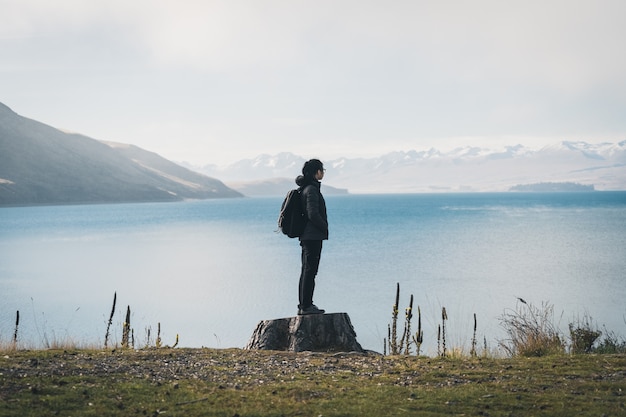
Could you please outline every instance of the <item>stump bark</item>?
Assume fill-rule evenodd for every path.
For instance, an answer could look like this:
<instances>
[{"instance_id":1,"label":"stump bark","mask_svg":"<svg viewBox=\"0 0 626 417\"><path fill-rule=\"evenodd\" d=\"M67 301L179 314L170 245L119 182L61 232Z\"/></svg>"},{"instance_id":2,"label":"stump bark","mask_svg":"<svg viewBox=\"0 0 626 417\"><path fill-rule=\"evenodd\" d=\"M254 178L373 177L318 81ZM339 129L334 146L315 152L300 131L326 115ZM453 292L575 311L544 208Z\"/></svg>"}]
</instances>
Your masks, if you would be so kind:
<instances>
[{"instance_id":1,"label":"stump bark","mask_svg":"<svg viewBox=\"0 0 626 417\"><path fill-rule=\"evenodd\" d=\"M305 351L328 352L365 352L356 339L356 334L347 313L307 315L279 319L267 320L260 321L244 349L257 350L278 350L298 352Z\"/></svg>"}]
</instances>

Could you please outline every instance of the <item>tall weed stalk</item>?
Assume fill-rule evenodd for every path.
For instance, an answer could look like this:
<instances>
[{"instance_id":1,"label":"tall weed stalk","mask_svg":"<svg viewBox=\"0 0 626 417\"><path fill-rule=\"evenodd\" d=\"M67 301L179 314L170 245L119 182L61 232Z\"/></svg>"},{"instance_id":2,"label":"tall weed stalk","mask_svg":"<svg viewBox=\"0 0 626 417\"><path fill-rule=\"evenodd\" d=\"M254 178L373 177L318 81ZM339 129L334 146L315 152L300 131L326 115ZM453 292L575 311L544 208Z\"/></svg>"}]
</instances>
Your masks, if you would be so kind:
<instances>
[{"instance_id":1,"label":"tall weed stalk","mask_svg":"<svg viewBox=\"0 0 626 417\"><path fill-rule=\"evenodd\" d=\"M399 354L398 344L397 339L397 321L399 312L399 308L400 286L398 282L397 284L395 302L392 309L392 320L391 327L388 332L389 340L389 353L393 355Z\"/></svg>"},{"instance_id":2,"label":"tall weed stalk","mask_svg":"<svg viewBox=\"0 0 626 417\"><path fill-rule=\"evenodd\" d=\"M12 345L13 343L14 350L17 346L18 333L19 323L20 317L19 310L17 310L16 315L15 329L14 332Z\"/></svg>"},{"instance_id":3,"label":"tall weed stalk","mask_svg":"<svg viewBox=\"0 0 626 417\"><path fill-rule=\"evenodd\" d=\"M474 320L474 323L472 340L471 345L470 355L474 357L477 356L476 345L477 347L476 331L477 333L477 317L475 312L473 316Z\"/></svg>"},{"instance_id":4,"label":"tall weed stalk","mask_svg":"<svg viewBox=\"0 0 626 417\"><path fill-rule=\"evenodd\" d=\"M418 307L418 329L416 333L413 337L413 342L415 343L416 347L416 355L420 355L421 346L423 341L423 333L421 321L421 310L419 306Z\"/></svg>"},{"instance_id":5,"label":"tall weed stalk","mask_svg":"<svg viewBox=\"0 0 626 417\"><path fill-rule=\"evenodd\" d=\"M447 314L446 309L445 307L442 307L442 321L441 332L442 344L442 348L441 357L445 357L447 352L446 343L446 329L445 324L448 318Z\"/></svg>"},{"instance_id":6,"label":"tall weed stalk","mask_svg":"<svg viewBox=\"0 0 626 417\"><path fill-rule=\"evenodd\" d=\"M130 320L131 313L130 306L127 306L126 318L123 324L122 343L122 347L124 348L128 348L129 346L129 338L131 333Z\"/></svg>"},{"instance_id":7,"label":"tall weed stalk","mask_svg":"<svg viewBox=\"0 0 626 417\"><path fill-rule=\"evenodd\" d=\"M405 325L402 337L400 344L400 351L404 346L404 352L406 355L410 355L411 333L411 322L413 315L412 311L413 309L413 296L411 293L409 307L406 308L405 313Z\"/></svg>"},{"instance_id":8,"label":"tall weed stalk","mask_svg":"<svg viewBox=\"0 0 626 417\"><path fill-rule=\"evenodd\" d=\"M413 311L414 297L411 293L409 305L405 310L405 323L399 343L398 340L398 326L397 324L399 312L400 286L397 282L395 301L392 311L392 322L388 327L388 342L384 340L384 355L387 355L387 345L389 348L389 354L394 355L402 354L411 355L411 344L414 343L417 348L417 354L419 355L422 342L423 342L423 333L421 323L421 311L418 305L418 332L414 335L411 334L411 325L413 317Z\"/></svg>"},{"instance_id":9,"label":"tall weed stalk","mask_svg":"<svg viewBox=\"0 0 626 417\"><path fill-rule=\"evenodd\" d=\"M109 335L110 335L110 329L112 322L115 310L117 296L115 291L114 296L113 303L109 319L107 325L106 333L105 334L104 347L107 348Z\"/></svg>"}]
</instances>

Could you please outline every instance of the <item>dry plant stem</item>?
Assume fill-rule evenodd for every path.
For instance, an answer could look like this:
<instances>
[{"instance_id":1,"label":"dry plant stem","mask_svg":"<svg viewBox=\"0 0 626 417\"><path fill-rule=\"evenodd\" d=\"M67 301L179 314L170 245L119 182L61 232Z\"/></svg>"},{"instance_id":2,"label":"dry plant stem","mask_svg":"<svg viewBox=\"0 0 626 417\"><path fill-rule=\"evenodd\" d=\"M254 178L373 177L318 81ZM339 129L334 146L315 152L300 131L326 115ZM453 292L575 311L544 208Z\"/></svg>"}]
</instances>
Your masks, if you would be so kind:
<instances>
[{"instance_id":1,"label":"dry plant stem","mask_svg":"<svg viewBox=\"0 0 626 417\"><path fill-rule=\"evenodd\" d=\"M419 357L422 341L423 343L423 332L421 326L421 310L419 306L418 307L418 330L416 334L414 335L413 340L416 346L416 355L418 355Z\"/></svg>"},{"instance_id":2,"label":"dry plant stem","mask_svg":"<svg viewBox=\"0 0 626 417\"><path fill-rule=\"evenodd\" d=\"M398 308L399 305L400 287L398 282L397 286L395 302L392 313L392 323L390 339L390 354L394 355L399 353L397 341L397 320L399 311Z\"/></svg>"},{"instance_id":3,"label":"dry plant stem","mask_svg":"<svg viewBox=\"0 0 626 417\"><path fill-rule=\"evenodd\" d=\"M388 335L386 339L386 345L385 345L386 347L388 342L389 350L389 354L391 354L392 353L391 348L391 324L388 324Z\"/></svg>"},{"instance_id":4,"label":"dry plant stem","mask_svg":"<svg viewBox=\"0 0 626 417\"><path fill-rule=\"evenodd\" d=\"M17 310L16 314L16 318L15 329L13 337L13 342L14 348L17 344L17 340L19 324L19 310Z\"/></svg>"},{"instance_id":5,"label":"dry plant stem","mask_svg":"<svg viewBox=\"0 0 626 417\"><path fill-rule=\"evenodd\" d=\"M442 340L442 356L445 357L446 355L446 342L445 323L447 319L448 319L446 309L444 306L442 309L442 326L441 330Z\"/></svg>"},{"instance_id":6,"label":"dry plant stem","mask_svg":"<svg viewBox=\"0 0 626 417\"><path fill-rule=\"evenodd\" d=\"M411 293L409 306L405 312L405 327L400 345L400 349L404 347L406 355L410 355L411 331L411 322L413 315L412 311L413 307L413 296Z\"/></svg>"},{"instance_id":7,"label":"dry plant stem","mask_svg":"<svg viewBox=\"0 0 626 417\"><path fill-rule=\"evenodd\" d=\"M130 306L127 306L127 309L126 318L123 324L122 345L123 348L127 348L129 347L130 325Z\"/></svg>"},{"instance_id":8,"label":"dry plant stem","mask_svg":"<svg viewBox=\"0 0 626 417\"><path fill-rule=\"evenodd\" d=\"M107 348L108 340L110 332L110 326L111 326L115 310L116 304L116 291L114 294L114 298L112 307L110 315L107 326L106 335L105 333L104 347Z\"/></svg>"},{"instance_id":9,"label":"dry plant stem","mask_svg":"<svg viewBox=\"0 0 626 417\"><path fill-rule=\"evenodd\" d=\"M441 325L438 325L437 342L437 352L438 356L442 356L441 349Z\"/></svg>"},{"instance_id":10,"label":"dry plant stem","mask_svg":"<svg viewBox=\"0 0 626 417\"><path fill-rule=\"evenodd\" d=\"M472 341L472 345L471 350L470 352L471 356L477 356L476 348L477 342L476 338L477 326L477 317L475 312L473 316L474 318L474 324Z\"/></svg>"},{"instance_id":11,"label":"dry plant stem","mask_svg":"<svg viewBox=\"0 0 626 417\"><path fill-rule=\"evenodd\" d=\"M31 305L34 319L35 327L39 336L42 341L43 345L47 348L49 348L50 347L45 330L45 321L44 319L44 324L43 335L40 330L39 325L37 320L37 316L36 311L34 305L34 300L31 296Z\"/></svg>"}]
</instances>

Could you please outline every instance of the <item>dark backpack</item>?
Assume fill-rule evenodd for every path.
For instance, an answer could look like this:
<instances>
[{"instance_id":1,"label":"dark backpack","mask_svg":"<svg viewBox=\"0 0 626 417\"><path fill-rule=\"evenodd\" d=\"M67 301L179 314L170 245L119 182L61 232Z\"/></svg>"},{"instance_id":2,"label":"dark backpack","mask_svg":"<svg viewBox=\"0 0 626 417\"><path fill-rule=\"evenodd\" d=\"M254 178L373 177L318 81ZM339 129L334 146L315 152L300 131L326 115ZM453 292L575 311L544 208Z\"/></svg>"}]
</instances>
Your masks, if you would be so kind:
<instances>
[{"instance_id":1,"label":"dark backpack","mask_svg":"<svg viewBox=\"0 0 626 417\"><path fill-rule=\"evenodd\" d=\"M278 228L284 234L291 238L299 237L303 234L307 220L303 208L301 198L301 193L299 189L294 189L288 192L282 204L278 220Z\"/></svg>"}]
</instances>

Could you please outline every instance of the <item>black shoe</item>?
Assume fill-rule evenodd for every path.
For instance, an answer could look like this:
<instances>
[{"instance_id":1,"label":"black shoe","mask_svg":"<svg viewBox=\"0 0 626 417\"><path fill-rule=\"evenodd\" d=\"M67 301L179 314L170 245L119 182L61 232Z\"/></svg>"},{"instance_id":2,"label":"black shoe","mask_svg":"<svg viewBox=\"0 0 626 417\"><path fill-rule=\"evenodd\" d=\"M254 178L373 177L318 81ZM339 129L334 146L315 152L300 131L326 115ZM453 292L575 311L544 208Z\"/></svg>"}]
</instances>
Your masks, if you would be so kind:
<instances>
[{"instance_id":1,"label":"black shoe","mask_svg":"<svg viewBox=\"0 0 626 417\"><path fill-rule=\"evenodd\" d=\"M299 315L307 315L320 314L324 314L326 310L320 309L314 305L312 305L308 307L303 309L299 309L298 314Z\"/></svg>"}]
</instances>

